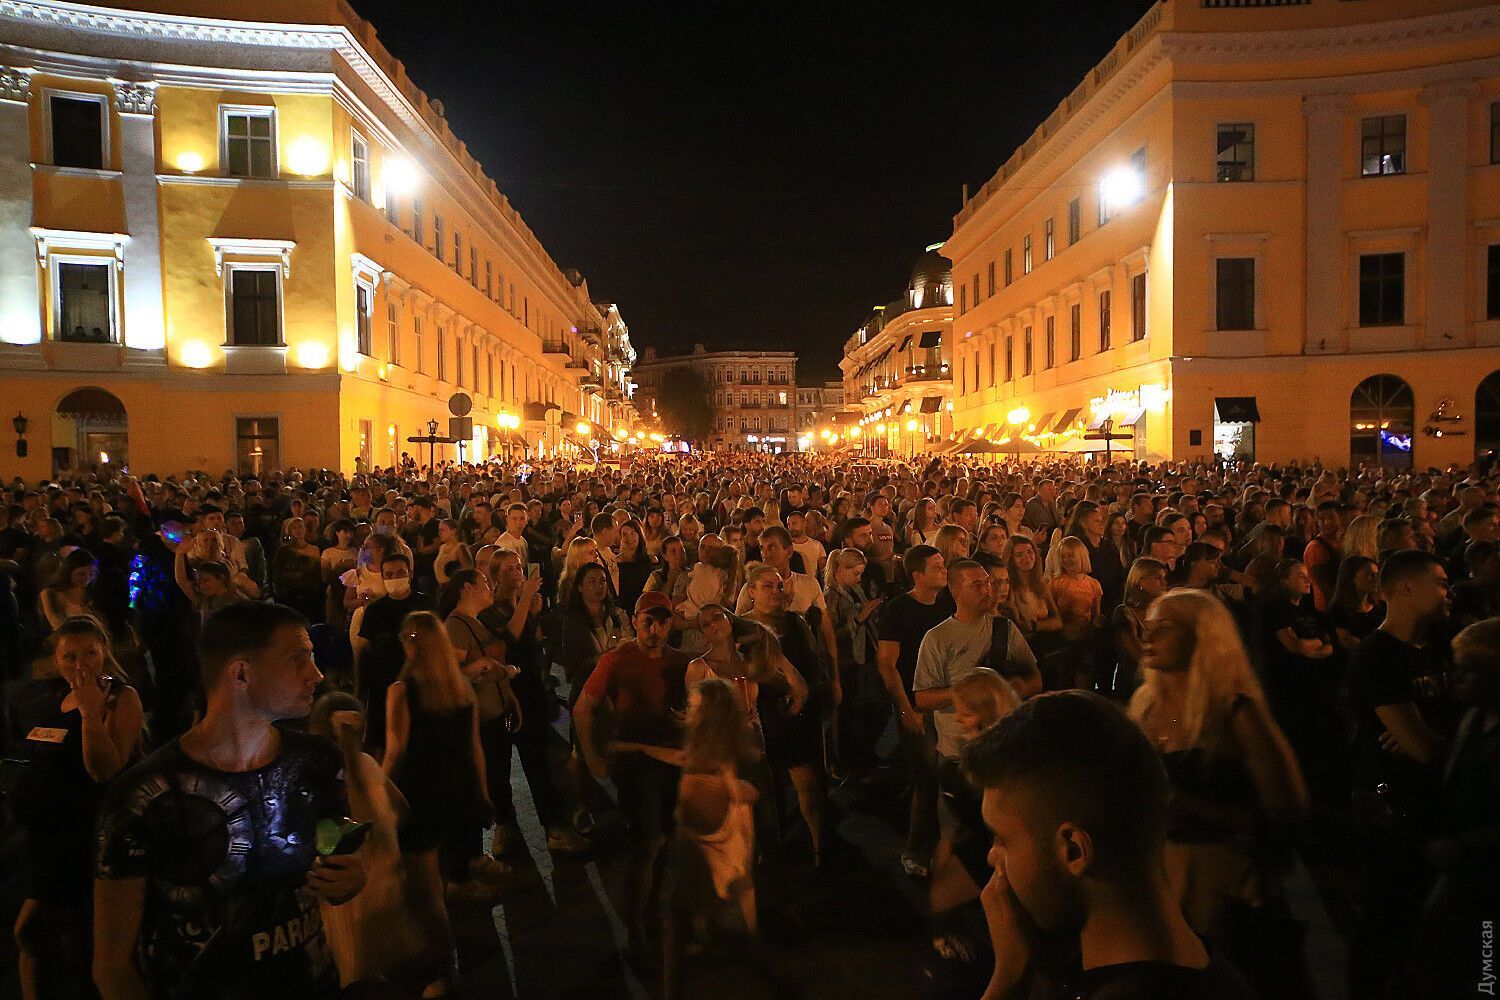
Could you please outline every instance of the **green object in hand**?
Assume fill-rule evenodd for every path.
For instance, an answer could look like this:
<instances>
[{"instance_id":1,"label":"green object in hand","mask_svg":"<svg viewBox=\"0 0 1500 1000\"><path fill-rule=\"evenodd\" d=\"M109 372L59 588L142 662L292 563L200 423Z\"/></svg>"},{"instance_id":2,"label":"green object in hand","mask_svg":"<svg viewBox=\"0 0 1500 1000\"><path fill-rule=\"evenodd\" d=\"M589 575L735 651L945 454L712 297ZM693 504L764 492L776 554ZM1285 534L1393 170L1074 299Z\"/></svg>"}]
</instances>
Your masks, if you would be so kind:
<instances>
[{"instance_id":1,"label":"green object in hand","mask_svg":"<svg viewBox=\"0 0 1500 1000\"><path fill-rule=\"evenodd\" d=\"M368 827L368 823L360 823L347 818L325 818L318 821L315 832L315 843L318 854L326 856L351 852L347 849L340 850L341 844L347 836Z\"/></svg>"}]
</instances>

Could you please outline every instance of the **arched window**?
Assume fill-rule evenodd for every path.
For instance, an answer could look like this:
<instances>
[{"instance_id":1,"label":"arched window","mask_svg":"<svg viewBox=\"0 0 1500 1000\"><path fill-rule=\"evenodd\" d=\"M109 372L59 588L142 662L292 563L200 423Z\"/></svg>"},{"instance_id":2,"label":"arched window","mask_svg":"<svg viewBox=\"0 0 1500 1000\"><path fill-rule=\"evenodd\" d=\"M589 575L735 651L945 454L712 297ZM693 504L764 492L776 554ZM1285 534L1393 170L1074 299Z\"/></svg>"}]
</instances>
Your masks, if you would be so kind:
<instances>
[{"instance_id":1,"label":"arched window","mask_svg":"<svg viewBox=\"0 0 1500 1000\"><path fill-rule=\"evenodd\" d=\"M1390 470L1406 470L1412 467L1414 400L1410 385L1395 375L1382 374L1372 376L1359 384L1351 395L1350 412L1350 445L1351 467L1361 465L1379 465Z\"/></svg>"},{"instance_id":2,"label":"arched window","mask_svg":"<svg viewBox=\"0 0 1500 1000\"><path fill-rule=\"evenodd\" d=\"M1475 401L1475 437L1476 459L1500 454L1500 369L1485 378L1477 387Z\"/></svg>"}]
</instances>

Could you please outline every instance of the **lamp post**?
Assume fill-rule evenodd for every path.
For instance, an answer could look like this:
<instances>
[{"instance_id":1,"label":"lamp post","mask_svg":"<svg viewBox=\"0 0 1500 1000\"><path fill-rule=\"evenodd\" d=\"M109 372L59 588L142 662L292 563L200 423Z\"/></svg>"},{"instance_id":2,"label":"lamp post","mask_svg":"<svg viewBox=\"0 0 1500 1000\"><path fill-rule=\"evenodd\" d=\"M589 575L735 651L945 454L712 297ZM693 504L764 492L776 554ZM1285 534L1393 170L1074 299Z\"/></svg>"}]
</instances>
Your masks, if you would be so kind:
<instances>
[{"instance_id":1,"label":"lamp post","mask_svg":"<svg viewBox=\"0 0 1500 1000\"><path fill-rule=\"evenodd\" d=\"M1013 448L1013 461L1018 463L1020 450L1019 446L1020 434L1030 417L1030 410L1025 407L1019 407L1007 413L1007 421L1011 428L1010 435Z\"/></svg>"},{"instance_id":2,"label":"lamp post","mask_svg":"<svg viewBox=\"0 0 1500 1000\"><path fill-rule=\"evenodd\" d=\"M17 435L16 448L16 454L20 459L28 456L28 442L24 439L29 423L28 419L19 411L12 421L13 427Z\"/></svg>"}]
</instances>

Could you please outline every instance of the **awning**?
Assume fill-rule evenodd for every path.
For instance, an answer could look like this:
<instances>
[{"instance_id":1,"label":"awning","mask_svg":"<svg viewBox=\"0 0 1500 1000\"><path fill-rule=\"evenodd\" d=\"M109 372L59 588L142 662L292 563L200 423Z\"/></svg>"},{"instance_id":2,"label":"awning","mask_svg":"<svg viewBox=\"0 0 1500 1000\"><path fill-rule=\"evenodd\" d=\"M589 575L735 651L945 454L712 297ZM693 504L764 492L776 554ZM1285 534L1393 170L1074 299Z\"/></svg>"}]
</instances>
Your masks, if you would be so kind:
<instances>
[{"instance_id":1,"label":"awning","mask_svg":"<svg viewBox=\"0 0 1500 1000\"><path fill-rule=\"evenodd\" d=\"M1048 433L1052 419L1055 415L1055 411L1049 411L1035 421L1029 423L1029 426L1034 427L1034 433Z\"/></svg>"},{"instance_id":2,"label":"awning","mask_svg":"<svg viewBox=\"0 0 1500 1000\"><path fill-rule=\"evenodd\" d=\"M1122 419L1116 422L1114 426L1117 428L1133 428L1143 417L1145 413L1144 408L1137 408Z\"/></svg>"},{"instance_id":3,"label":"awning","mask_svg":"<svg viewBox=\"0 0 1500 1000\"><path fill-rule=\"evenodd\" d=\"M922 398L920 412L925 413L936 413L941 411L943 400L941 396L937 396L929 395Z\"/></svg>"},{"instance_id":4,"label":"awning","mask_svg":"<svg viewBox=\"0 0 1500 1000\"><path fill-rule=\"evenodd\" d=\"M1053 433L1062 433L1067 430L1072 426L1082 409L1081 407L1075 407L1069 409L1064 412L1052 429Z\"/></svg>"},{"instance_id":5,"label":"awning","mask_svg":"<svg viewBox=\"0 0 1500 1000\"><path fill-rule=\"evenodd\" d=\"M924 331L920 336L919 347L926 349L935 348L941 346L941 331L938 330Z\"/></svg>"},{"instance_id":6,"label":"awning","mask_svg":"<svg viewBox=\"0 0 1500 1000\"><path fill-rule=\"evenodd\" d=\"M910 345L913 339L913 335L908 335L902 341L898 349L898 353L906 351Z\"/></svg>"},{"instance_id":7,"label":"awning","mask_svg":"<svg viewBox=\"0 0 1500 1000\"><path fill-rule=\"evenodd\" d=\"M1219 423L1256 423L1261 421L1256 397L1216 397L1215 402L1216 418Z\"/></svg>"}]
</instances>

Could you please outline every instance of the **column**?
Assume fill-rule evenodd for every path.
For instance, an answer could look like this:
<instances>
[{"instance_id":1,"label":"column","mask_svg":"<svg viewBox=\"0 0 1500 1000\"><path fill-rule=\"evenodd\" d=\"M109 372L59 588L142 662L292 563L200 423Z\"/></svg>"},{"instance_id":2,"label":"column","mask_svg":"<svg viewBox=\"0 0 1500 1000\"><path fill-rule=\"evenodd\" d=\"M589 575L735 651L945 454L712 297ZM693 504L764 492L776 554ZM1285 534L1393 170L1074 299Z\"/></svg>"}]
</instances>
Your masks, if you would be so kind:
<instances>
[{"instance_id":1,"label":"column","mask_svg":"<svg viewBox=\"0 0 1500 1000\"><path fill-rule=\"evenodd\" d=\"M1343 181L1343 154L1344 114L1348 98L1343 94L1317 94L1304 97L1303 112L1307 120L1306 207L1306 243L1304 256L1306 272L1306 322L1304 353L1324 353L1343 349L1343 295L1341 278L1345 254L1341 228L1340 198Z\"/></svg>"},{"instance_id":2,"label":"column","mask_svg":"<svg viewBox=\"0 0 1500 1000\"><path fill-rule=\"evenodd\" d=\"M1425 307L1424 347L1458 346L1465 343L1465 289L1468 205L1465 162L1469 100L1478 88L1473 80L1437 83L1423 90L1419 98L1428 110L1428 235L1426 243L1423 303Z\"/></svg>"},{"instance_id":3,"label":"column","mask_svg":"<svg viewBox=\"0 0 1500 1000\"><path fill-rule=\"evenodd\" d=\"M30 232L33 213L33 190L29 120L30 70L0 67L0 192L5 193L0 199L0 342L14 344L34 344L41 340L40 310L36 243Z\"/></svg>"},{"instance_id":4,"label":"column","mask_svg":"<svg viewBox=\"0 0 1500 1000\"><path fill-rule=\"evenodd\" d=\"M117 81L115 85L115 103L120 123L120 154L126 229L131 238L124 251L124 338L126 346L134 350L160 351L165 345L165 334L154 120L154 84ZM127 351L127 359L140 360L140 356Z\"/></svg>"}]
</instances>

